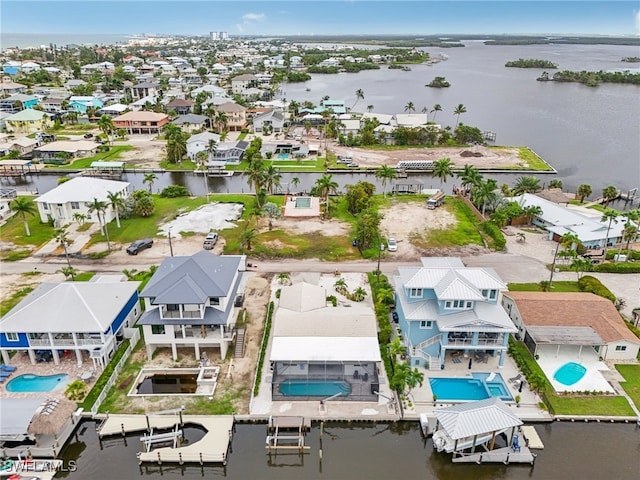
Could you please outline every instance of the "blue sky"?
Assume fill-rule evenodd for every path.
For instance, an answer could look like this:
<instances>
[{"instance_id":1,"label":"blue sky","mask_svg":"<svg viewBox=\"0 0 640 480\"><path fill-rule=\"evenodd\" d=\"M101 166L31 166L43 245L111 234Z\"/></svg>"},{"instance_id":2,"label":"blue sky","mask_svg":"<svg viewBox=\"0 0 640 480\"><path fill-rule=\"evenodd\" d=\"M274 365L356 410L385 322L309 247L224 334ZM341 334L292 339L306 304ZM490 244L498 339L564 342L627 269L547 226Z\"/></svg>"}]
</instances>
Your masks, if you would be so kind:
<instances>
[{"instance_id":1,"label":"blue sky","mask_svg":"<svg viewBox=\"0 0 640 480\"><path fill-rule=\"evenodd\" d=\"M1 31L14 33L117 34L143 33L205 34L210 31L226 31L231 35L363 34L531 33L596 34L640 34L640 1L565 1L545 0L531 1L509 0L487 1L479 0L459 1L455 0L433 1L429 0L397 1L371 0L325 1L309 0L283 1L223 1L135 0L125 1L76 0L64 1L0 0Z\"/></svg>"}]
</instances>

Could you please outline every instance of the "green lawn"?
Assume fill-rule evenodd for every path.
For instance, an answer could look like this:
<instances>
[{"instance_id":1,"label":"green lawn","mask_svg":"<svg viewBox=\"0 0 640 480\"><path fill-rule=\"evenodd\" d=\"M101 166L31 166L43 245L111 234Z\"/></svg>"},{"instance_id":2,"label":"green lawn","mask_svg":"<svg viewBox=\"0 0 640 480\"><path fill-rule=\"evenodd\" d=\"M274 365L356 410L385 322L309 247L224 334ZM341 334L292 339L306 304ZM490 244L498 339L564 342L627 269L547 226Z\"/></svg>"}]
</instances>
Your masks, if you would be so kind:
<instances>
[{"instance_id":1,"label":"green lawn","mask_svg":"<svg viewBox=\"0 0 640 480\"><path fill-rule=\"evenodd\" d=\"M20 246L39 246L54 238L54 228L47 223L41 223L39 213L38 215L36 206L36 215L26 215L31 235L27 237L23 220L21 215L17 214L8 219L5 225L0 227L0 240L4 242L12 242Z\"/></svg>"},{"instance_id":2,"label":"green lawn","mask_svg":"<svg viewBox=\"0 0 640 480\"><path fill-rule=\"evenodd\" d=\"M638 409L640 409L640 365L622 364L614 365L618 371L625 379L625 381L620 383L624 390L631 398Z\"/></svg>"},{"instance_id":3,"label":"green lawn","mask_svg":"<svg viewBox=\"0 0 640 480\"><path fill-rule=\"evenodd\" d=\"M568 281L554 281L552 291L555 292L581 292L578 286L578 282ZM509 291L542 291L540 287L539 283L509 283L508 286Z\"/></svg>"},{"instance_id":4,"label":"green lawn","mask_svg":"<svg viewBox=\"0 0 640 480\"><path fill-rule=\"evenodd\" d=\"M93 156L75 160L71 164L56 166L48 166L45 168L56 170L79 169L84 169L89 168L94 161L117 161L121 153L134 149L132 148L134 147L127 145L112 146L108 152L99 153Z\"/></svg>"},{"instance_id":5,"label":"green lawn","mask_svg":"<svg viewBox=\"0 0 640 480\"><path fill-rule=\"evenodd\" d=\"M553 409L553 413L557 415L595 415L618 416L633 416L634 412L625 397L621 396L593 395L565 395L547 394L547 398Z\"/></svg>"},{"instance_id":6,"label":"green lawn","mask_svg":"<svg viewBox=\"0 0 640 480\"><path fill-rule=\"evenodd\" d=\"M4 298L0 302L0 318L6 314L25 297L34 290L34 286L23 286L19 290L15 291L11 296Z\"/></svg>"},{"instance_id":7,"label":"green lawn","mask_svg":"<svg viewBox=\"0 0 640 480\"><path fill-rule=\"evenodd\" d=\"M166 160L160 161L160 166L164 169L170 171L194 171L197 167L196 163L191 160L184 160L180 163L176 163L170 162Z\"/></svg>"},{"instance_id":8,"label":"green lawn","mask_svg":"<svg viewBox=\"0 0 640 480\"><path fill-rule=\"evenodd\" d=\"M455 216L457 221L457 225L446 228L429 230L426 235L413 235L410 239L413 244L422 248L439 248L455 246L461 246L473 244L483 245L483 238L475 222L475 218L466 205L459 199L452 197L447 197L444 204L439 208L444 208Z\"/></svg>"}]
</instances>

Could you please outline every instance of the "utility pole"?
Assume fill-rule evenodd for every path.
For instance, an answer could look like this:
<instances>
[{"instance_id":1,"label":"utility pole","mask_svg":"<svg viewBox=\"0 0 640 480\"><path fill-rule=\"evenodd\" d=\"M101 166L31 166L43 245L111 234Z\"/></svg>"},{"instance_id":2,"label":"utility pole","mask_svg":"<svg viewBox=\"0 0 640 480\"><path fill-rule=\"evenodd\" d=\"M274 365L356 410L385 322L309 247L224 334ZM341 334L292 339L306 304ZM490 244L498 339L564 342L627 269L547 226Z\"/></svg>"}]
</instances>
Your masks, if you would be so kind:
<instances>
[{"instance_id":1,"label":"utility pole","mask_svg":"<svg viewBox=\"0 0 640 480\"><path fill-rule=\"evenodd\" d=\"M171 229L169 229L168 232L168 237L170 252L171 257L175 256L174 255L173 253L172 242L171 233Z\"/></svg>"}]
</instances>

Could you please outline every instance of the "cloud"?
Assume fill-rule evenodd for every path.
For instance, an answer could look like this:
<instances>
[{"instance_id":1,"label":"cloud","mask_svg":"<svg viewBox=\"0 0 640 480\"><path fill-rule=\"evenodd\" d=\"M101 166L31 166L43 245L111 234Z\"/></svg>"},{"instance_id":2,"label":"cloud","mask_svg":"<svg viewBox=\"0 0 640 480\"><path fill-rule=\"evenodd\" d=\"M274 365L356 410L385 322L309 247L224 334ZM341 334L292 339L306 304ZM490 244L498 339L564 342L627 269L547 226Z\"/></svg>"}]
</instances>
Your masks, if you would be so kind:
<instances>
[{"instance_id":1,"label":"cloud","mask_svg":"<svg viewBox=\"0 0 640 480\"><path fill-rule=\"evenodd\" d=\"M246 13L248 14L243 15L242 19L246 22L254 21L257 22L261 22L263 21L267 18L265 14L259 13Z\"/></svg>"}]
</instances>

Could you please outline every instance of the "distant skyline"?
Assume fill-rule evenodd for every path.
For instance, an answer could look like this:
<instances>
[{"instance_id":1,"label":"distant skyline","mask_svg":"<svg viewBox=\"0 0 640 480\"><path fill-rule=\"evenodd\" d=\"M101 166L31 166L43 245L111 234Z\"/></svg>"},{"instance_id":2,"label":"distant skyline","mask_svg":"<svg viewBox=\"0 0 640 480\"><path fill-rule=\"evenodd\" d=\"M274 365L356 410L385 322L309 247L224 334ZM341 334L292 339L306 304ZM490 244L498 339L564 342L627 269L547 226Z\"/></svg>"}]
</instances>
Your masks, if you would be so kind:
<instances>
[{"instance_id":1,"label":"distant skyline","mask_svg":"<svg viewBox=\"0 0 640 480\"><path fill-rule=\"evenodd\" d=\"M565 1L543 0L534 1L504 0L487 1L481 0L399 1L377 0L316 1L312 0L282 1L216 1L141 0L123 1L83 0L0 0L1 30L6 33L43 34L129 34L144 33L190 35L206 35L211 31L225 31L232 35L278 35L403 34L577 34L600 35L640 35L640 2L633 0L612 1L584 0Z\"/></svg>"}]
</instances>

